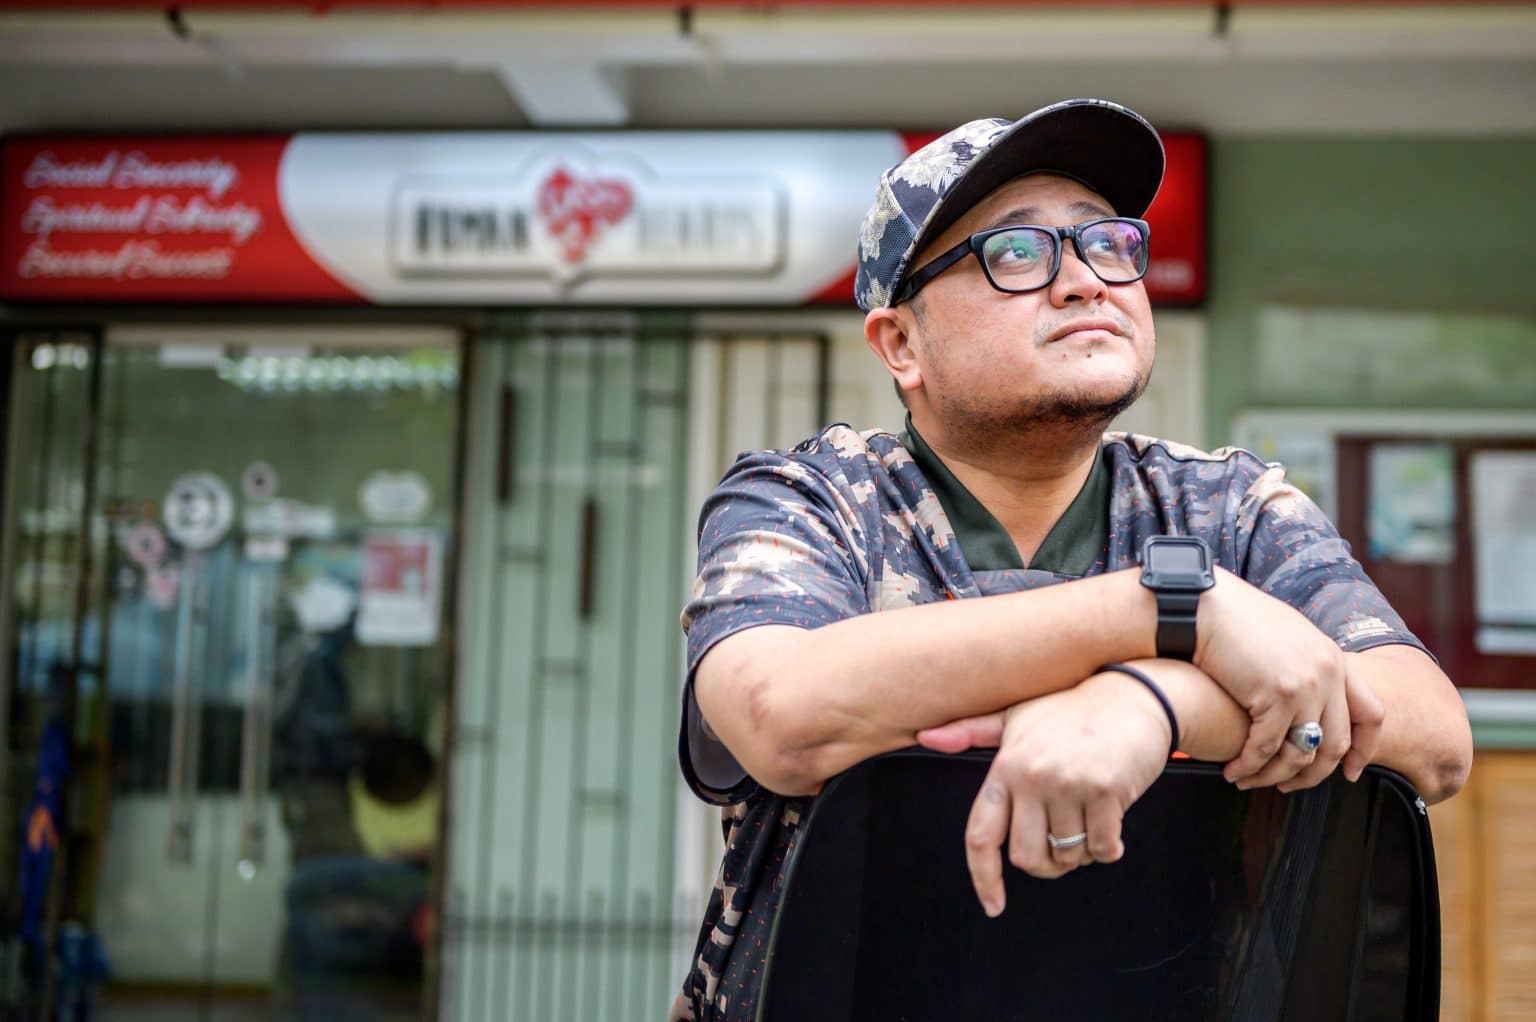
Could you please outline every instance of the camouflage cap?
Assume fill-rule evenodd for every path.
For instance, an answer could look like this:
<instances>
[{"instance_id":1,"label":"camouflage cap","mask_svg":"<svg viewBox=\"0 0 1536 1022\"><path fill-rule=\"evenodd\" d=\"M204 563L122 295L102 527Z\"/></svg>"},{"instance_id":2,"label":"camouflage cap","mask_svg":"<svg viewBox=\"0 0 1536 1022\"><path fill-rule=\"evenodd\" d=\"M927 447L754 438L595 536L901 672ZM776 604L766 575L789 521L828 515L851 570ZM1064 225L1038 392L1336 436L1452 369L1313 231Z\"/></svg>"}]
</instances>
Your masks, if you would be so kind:
<instances>
[{"instance_id":1,"label":"camouflage cap","mask_svg":"<svg viewBox=\"0 0 1536 1022\"><path fill-rule=\"evenodd\" d=\"M880 176L874 203L862 221L854 295L863 310L888 306L899 285L910 273L912 257L1002 183L1029 172L1050 172L1076 179L1105 198L1118 215L1140 217L1149 207L1161 183L1164 167L1164 150L1153 125L1132 110L1110 101L1077 98L1046 106L1015 121L993 118L970 121L915 152Z\"/></svg>"}]
</instances>

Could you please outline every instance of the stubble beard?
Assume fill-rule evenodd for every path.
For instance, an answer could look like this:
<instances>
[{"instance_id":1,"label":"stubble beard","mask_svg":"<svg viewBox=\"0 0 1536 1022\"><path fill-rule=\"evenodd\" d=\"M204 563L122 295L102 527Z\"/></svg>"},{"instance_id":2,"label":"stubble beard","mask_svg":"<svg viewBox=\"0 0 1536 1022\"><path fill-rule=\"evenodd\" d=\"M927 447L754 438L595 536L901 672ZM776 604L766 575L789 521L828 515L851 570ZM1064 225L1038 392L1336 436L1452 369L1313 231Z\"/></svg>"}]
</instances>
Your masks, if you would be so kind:
<instances>
[{"instance_id":1,"label":"stubble beard","mask_svg":"<svg viewBox=\"0 0 1536 1022\"><path fill-rule=\"evenodd\" d=\"M1095 443L1113 420L1132 406L1145 391L1149 377L1137 371L1119 392L1110 396L1084 389L1063 389L1021 398L1010 404L982 403L972 395L948 395L947 427L955 440L970 450L979 452L1008 447L1047 445L1061 450Z\"/></svg>"}]
</instances>

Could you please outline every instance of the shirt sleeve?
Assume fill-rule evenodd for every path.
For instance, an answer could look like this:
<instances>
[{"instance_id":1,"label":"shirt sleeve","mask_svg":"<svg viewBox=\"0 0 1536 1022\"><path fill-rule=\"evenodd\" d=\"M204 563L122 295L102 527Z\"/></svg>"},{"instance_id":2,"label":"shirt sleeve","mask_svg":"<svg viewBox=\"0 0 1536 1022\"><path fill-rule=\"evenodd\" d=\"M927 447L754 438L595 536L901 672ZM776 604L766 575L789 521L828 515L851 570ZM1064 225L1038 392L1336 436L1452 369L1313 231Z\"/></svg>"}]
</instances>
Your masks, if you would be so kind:
<instances>
[{"instance_id":1,"label":"shirt sleeve","mask_svg":"<svg viewBox=\"0 0 1536 1022\"><path fill-rule=\"evenodd\" d=\"M762 625L784 625L812 629L869 611L867 557L861 544L864 531L850 505L831 478L790 454L770 451L750 453L739 459L707 500L700 518L698 570L692 596L681 617L687 640L687 667L679 741L679 763L690 788L705 801L723 805L743 801L757 788L703 719L694 698L693 681L698 664L712 647L731 634Z\"/></svg>"},{"instance_id":2,"label":"shirt sleeve","mask_svg":"<svg viewBox=\"0 0 1536 1022\"><path fill-rule=\"evenodd\" d=\"M1406 644L1430 653L1423 643L1413 634L1353 556L1349 545L1314 501L1286 480L1282 466L1269 465L1260 473L1244 495L1240 517L1251 517L1253 528L1243 572L1245 579L1296 608L1348 653L1383 645Z\"/></svg>"}]
</instances>

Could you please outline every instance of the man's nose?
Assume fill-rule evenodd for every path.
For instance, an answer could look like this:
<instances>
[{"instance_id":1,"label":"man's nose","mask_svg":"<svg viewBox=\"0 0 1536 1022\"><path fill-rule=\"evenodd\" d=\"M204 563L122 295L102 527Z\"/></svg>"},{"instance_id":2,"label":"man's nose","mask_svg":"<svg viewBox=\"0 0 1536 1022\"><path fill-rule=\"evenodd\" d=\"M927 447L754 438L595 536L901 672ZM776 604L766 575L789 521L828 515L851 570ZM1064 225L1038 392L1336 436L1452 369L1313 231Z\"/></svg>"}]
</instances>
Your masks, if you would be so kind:
<instances>
[{"instance_id":1,"label":"man's nose","mask_svg":"<svg viewBox=\"0 0 1536 1022\"><path fill-rule=\"evenodd\" d=\"M1107 297L1107 286L1079 256L1076 247L1069 239L1063 243L1060 267L1050 289L1051 304L1062 307L1075 302L1098 303Z\"/></svg>"}]
</instances>

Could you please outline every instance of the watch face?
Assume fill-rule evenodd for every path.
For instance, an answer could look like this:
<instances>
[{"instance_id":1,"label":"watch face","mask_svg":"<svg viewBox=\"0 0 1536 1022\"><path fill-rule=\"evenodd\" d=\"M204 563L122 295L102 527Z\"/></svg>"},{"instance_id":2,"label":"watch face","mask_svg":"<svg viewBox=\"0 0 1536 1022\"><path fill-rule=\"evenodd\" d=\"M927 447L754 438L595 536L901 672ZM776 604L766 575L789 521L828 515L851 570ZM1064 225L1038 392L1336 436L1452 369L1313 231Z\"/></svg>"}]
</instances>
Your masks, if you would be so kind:
<instances>
[{"instance_id":1,"label":"watch face","mask_svg":"<svg viewBox=\"0 0 1536 1022\"><path fill-rule=\"evenodd\" d=\"M1215 583L1209 548L1200 539L1193 537L1154 537L1145 544L1143 552L1143 583L1158 590L1191 591L1203 591Z\"/></svg>"},{"instance_id":2,"label":"watch face","mask_svg":"<svg viewBox=\"0 0 1536 1022\"><path fill-rule=\"evenodd\" d=\"M1193 545L1181 544L1159 544L1153 547L1153 567L1157 572L1178 575L1197 575L1205 570L1205 557L1202 551Z\"/></svg>"}]
</instances>

